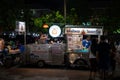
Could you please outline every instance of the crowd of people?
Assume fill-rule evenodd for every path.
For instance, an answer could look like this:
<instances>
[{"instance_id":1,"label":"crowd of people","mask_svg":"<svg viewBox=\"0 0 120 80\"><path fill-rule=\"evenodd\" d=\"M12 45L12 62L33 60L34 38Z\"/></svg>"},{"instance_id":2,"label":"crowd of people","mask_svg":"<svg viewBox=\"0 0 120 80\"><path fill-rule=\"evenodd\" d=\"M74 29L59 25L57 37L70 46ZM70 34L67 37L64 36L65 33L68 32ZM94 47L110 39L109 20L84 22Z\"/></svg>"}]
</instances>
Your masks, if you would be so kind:
<instances>
[{"instance_id":1,"label":"crowd of people","mask_svg":"<svg viewBox=\"0 0 120 80\"><path fill-rule=\"evenodd\" d=\"M15 41L12 41L6 42L4 39L0 38L0 65L4 66L6 66L4 67L9 66L15 63L14 62L16 59L18 62L18 55L19 57L22 52L23 53L25 48L24 47L19 41L13 42ZM12 63L8 64L7 63L8 61ZM8 58L9 55L9 60ZM19 58L19 59L20 59L21 58ZM5 64L6 64L7 65L5 65Z\"/></svg>"},{"instance_id":2,"label":"crowd of people","mask_svg":"<svg viewBox=\"0 0 120 80\"><path fill-rule=\"evenodd\" d=\"M109 75L109 76L113 76L114 74L114 73L116 66L116 62L115 57L116 53L116 49L114 41L111 39L106 39L106 36L102 36L101 35L100 40L99 42L98 39L94 38L91 39L90 54L89 53L90 68L91 68L90 71L90 80L92 79L93 80L95 79L96 73L97 72L99 73L101 78L103 79L101 80L106 80L106 78L108 78L108 73L112 73L110 74Z\"/></svg>"}]
</instances>

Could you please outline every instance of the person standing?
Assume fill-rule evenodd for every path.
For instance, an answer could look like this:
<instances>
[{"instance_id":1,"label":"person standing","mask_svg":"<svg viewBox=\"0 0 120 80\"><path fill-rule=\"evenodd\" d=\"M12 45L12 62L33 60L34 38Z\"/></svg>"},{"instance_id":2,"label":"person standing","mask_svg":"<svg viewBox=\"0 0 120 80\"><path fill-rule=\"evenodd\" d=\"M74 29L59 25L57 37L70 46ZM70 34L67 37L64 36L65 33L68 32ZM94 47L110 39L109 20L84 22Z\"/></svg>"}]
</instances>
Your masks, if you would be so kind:
<instances>
[{"instance_id":1,"label":"person standing","mask_svg":"<svg viewBox=\"0 0 120 80\"><path fill-rule=\"evenodd\" d=\"M91 45L90 36L86 36L86 39L83 39L82 42L83 48L88 49L90 46Z\"/></svg>"},{"instance_id":2,"label":"person standing","mask_svg":"<svg viewBox=\"0 0 120 80\"><path fill-rule=\"evenodd\" d=\"M116 68L116 63L115 56L116 58L117 49L116 48L113 40L110 40L109 45L110 43L111 49L110 61L111 71L111 76L114 76L114 72Z\"/></svg>"},{"instance_id":3,"label":"person standing","mask_svg":"<svg viewBox=\"0 0 120 80\"><path fill-rule=\"evenodd\" d=\"M101 78L104 80L105 80L105 79L108 75L108 71L110 67L110 55L111 49L110 45L106 42L106 37L105 36L101 36L100 39L100 43L98 45L97 49L96 58L98 62L98 67L100 74Z\"/></svg>"},{"instance_id":4,"label":"person standing","mask_svg":"<svg viewBox=\"0 0 120 80\"><path fill-rule=\"evenodd\" d=\"M90 69L90 74L89 79L92 80L90 79L95 80L96 70L97 72L97 66L96 53L97 48L98 44L96 37L95 39L94 37L91 41L90 51L89 55Z\"/></svg>"}]
</instances>

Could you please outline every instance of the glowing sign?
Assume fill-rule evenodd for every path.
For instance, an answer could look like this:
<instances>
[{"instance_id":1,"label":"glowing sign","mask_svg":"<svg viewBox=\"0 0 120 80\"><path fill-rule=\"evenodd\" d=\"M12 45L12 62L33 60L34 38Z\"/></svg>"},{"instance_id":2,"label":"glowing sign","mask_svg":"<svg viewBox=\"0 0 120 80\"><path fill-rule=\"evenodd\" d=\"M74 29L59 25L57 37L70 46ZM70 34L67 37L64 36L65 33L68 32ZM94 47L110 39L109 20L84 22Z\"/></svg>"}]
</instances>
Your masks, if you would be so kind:
<instances>
[{"instance_id":1,"label":"glowing sign","mask_svg":"<svg viewBox=\"0 0 120 80\"><path fill-rule=\"evenodd\" d=\"M21 32L25 32L25 22L20 21L16 21L16 31Z\"/></svg>"},{"instance_id":2,"label":"glowing sign","mask_svg":"<svg viewBox=\"0 0 120 80\"><path fill-rule=\"evenodd\" d=\"M49 32L50 36L55 37L56 37L60 36L61 32L61 30L59 26L55 25L54 25L50 27Z\"/></svg>"}]
</instances>

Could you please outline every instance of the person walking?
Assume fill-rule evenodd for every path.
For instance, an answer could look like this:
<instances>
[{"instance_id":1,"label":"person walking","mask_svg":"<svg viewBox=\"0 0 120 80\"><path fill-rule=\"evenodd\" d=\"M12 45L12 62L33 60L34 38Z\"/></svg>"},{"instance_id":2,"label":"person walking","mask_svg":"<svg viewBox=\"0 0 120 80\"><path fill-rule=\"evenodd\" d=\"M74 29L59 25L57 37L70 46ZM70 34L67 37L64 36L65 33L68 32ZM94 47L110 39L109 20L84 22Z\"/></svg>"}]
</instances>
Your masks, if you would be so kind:
<instances>
[{"instance_id":1,"label":"person walking","mask_svg":"<svg viewBox=\"0 0 120 80\"><path fill-rule=\"evenodd\" d=\"M116 58L117 49L116 48L113 40L110 40L109 45L110 43L111 49L110 61L111 71L111 77L115 76L114 75L114 74L116 67L116 63L115 56Z\"/></svg>"},{"instance_id":2,"label":"person walking","mask_svg":"<svg viewBox=\"0 0 120 80\"><path fill-rule=\"evenodd\" d=\"M94 37L91 41L90 51L89 55L90 69L90 73L89 80L95 80L96 73L97 69L97 63L96 56L96 52L98 44L96 37L95 39Z\"/></svg>"},{"instance_id":3,"label":"person walking","mask_svg":"<svg viewBox=\"0 0 120 80\"><path fill-rule=\"evenodd\" d=\"M100 43L98 45L97 49L96 58L98 63L98 67L100 74L100 75L102 79L103 80L104 80L108 77L107 74L108 76L108 71L110 67L110 55L111 49L110 45L106 42L106 37L105 36L101 36L100 39Z\"/></svg>"}]
</instances>

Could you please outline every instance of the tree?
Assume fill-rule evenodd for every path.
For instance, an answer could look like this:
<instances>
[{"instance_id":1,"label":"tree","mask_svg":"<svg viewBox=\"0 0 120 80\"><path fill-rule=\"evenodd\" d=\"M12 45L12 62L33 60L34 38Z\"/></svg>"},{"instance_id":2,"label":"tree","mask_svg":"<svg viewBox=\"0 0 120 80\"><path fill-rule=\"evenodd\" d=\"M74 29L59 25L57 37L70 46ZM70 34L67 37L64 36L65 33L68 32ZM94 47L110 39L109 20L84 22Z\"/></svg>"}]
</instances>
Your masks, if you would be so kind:
<instances>
[{"instance_id":1,"label":"tree","mask_svg":"<svg viewBox=\"0 0 120 80\"><path fill-rule=\"evenodd\" d=\"M71 12L67 14L66 23L69 24L74 24L72 25L76 24L74 25L79 24L78 21L79 23L78 19L78 16L75 10L75 8L73 8L69 11Z\"/></svg>"},{"instance_id":2,"label":"tree","mask_svg":"<svg viewBox=\"0 0 120 80\"><path fill-rule=\"evenodd\" d=\"M6 0L1 0L0 5L0 27L1 27L3 31L11 31L15 30L15 23L17 19L18 21L18 17L20 16L20 9L24 7L23 0L19 0L15 1L15 0L10 1Z\"/></svg>"},{"instance_id":3,"label":"tree","mask_svg":"<svg viewBox=\"0 0 120 80\"><path fill-rule=\"evenodd\" d=\"M37 18L33 18L34 24L34 25L40 29L37 30L41 30L44 31L42 30L46 31L47 30L43 29L43 24L48 24L50 26L55 23L64 23L64 18L62 14L61 15L59 11L55 11L57 12L54 11L51 13L47 14L40 16L42 17Z\"/></svg>"},{"instance_id":4,"label":"tree","mask_svg":"<svg viewBox=\"0 0 120 80\"><path fill-rule=\"evenodd\" d=\"M9 31L15 29L16 13L17 15L16 11L18 10L14 9L10 8L12 9L3 8L5 9L1 9L0 16L1 14L1 18L0 19L1 23L0 24L4 31L7 30L5 31ZM4 14L3 15L3 13L4 13Z\"/></svg>"}]
</instances>

